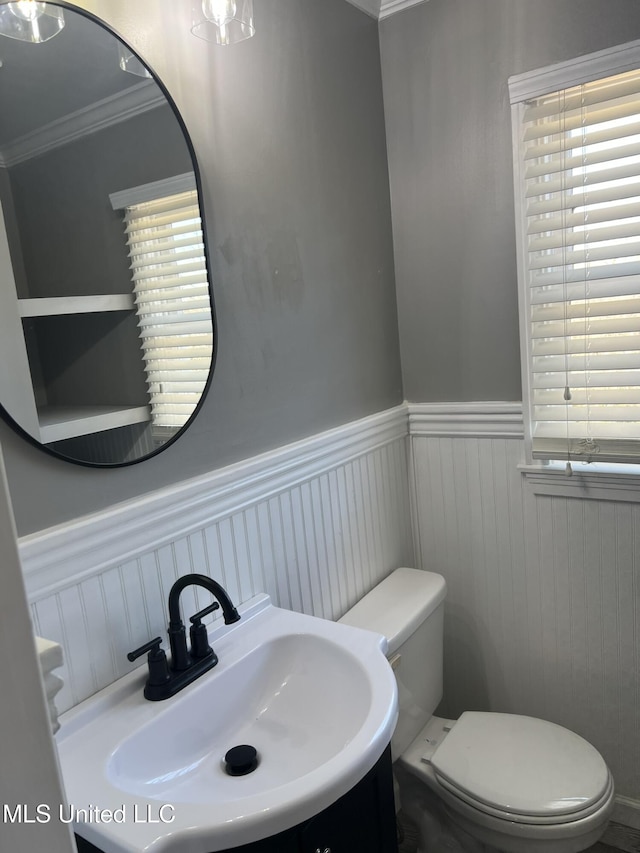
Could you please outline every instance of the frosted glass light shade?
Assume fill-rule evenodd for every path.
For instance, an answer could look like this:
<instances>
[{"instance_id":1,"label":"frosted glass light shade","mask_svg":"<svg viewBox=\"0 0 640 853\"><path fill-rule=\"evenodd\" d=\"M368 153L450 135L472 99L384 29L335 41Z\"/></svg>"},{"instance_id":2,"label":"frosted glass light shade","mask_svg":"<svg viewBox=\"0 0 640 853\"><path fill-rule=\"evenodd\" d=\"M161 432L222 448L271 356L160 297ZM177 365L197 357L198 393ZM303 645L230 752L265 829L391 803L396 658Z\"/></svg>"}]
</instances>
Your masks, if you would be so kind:
<instances>
[{"instance_id":1,"label":"frosted glass light shade","mask_svg":"<svg viewBox=\"0 0 640 853\"><path fill-rule=\"evenodd\" d=\"M193 10L193 24L191 31L196 37L221 45L229 45L252 37L255 33L255 28L253 16L253 0L195 0Z\"/></svg>"},{"instance_id":2,"label":"frosted glass light shade","mask_svg":"<svg viewBox=\"0 0 640 853\"><path fill-rule=\"evenodd\" d=\"M151 73L139 58L120 42L118 49L119 53L119 67L124 71L139 77L148 78L152 77Z\"/></svg>"},{"instance_id":3,"label":"frosted glass light shade","mask_svg":"<svg viewBox=\"0 0 640 853\"><path fill-rule=\"evenodd\" d=\"M65 24L63 10L46 3L33 0L19 0L19 2L11 2L0 6L0 35L36 44L44 42L54 37L63 29Z\"/></svg>"}]
</instances>

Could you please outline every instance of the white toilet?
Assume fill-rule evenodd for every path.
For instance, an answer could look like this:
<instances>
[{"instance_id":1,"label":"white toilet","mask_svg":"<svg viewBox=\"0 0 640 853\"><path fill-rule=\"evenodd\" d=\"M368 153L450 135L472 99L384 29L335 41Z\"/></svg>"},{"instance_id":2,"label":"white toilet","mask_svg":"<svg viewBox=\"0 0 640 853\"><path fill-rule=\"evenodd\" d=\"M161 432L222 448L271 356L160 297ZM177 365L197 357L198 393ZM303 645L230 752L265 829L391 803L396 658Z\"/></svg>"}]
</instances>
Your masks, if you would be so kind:
<instances>
[{"instance_id":1,"label":"white toilet","mask_svg":"<svg viewBox=\"0 0 640 853\"><path fill-rule=\"evenodd\" d=\"M343 616L340 622L382 633L388 640L388 657L397 677L400 709L398 724L391 744L403 811L418 824L420 839L419 853L438 853L449 850L475 853L488 847L507 853L578 853L595 843L604 832L613 807L614 791L613 778L598 751L578 735L558 725L530 717L497 713L465 712L455 721L432 716L442 697L443 617L446 583L439 574L401 567L392 573Z\"/></svg>"}]
</instances>

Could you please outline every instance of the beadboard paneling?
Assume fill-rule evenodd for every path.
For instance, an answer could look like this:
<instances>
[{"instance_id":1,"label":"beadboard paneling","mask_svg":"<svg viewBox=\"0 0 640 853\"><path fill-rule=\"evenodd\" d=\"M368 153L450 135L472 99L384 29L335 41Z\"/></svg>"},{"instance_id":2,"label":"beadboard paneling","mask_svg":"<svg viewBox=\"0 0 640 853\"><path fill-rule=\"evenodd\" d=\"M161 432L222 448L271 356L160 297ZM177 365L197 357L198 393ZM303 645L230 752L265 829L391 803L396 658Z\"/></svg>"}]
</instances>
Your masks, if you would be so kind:
<instances>
[{"instance_id":1,"label":"beadboard paneling","mask_svg":"<svg viewBox=\"0 0 640 853\"><path fill-rule=\"evenodd\" d=\"M640 801L640 505L624 500L590 499L535 493L517 467L524 459L524 441L519 438L429 435L413 435L411 444L416 552L420 567L443 573L448 583L445 634L445 714L456 717L465 709L493 710L538 716L562 724L584 736L600 750L614 773L617 792L632 801Z\"/></svg>"},{"instance_id":2,"label":"beadboard paneling","mask_svg":"<svg viewBox=\"0 0 640 853\"><path fill-rule=\"evenodd\" d=\"M22 543L36 634L63 644L65 665L59 672L65 685L55 701L61 713L132 669L125 653L166 630L166 604L170 587L177 577L194 571L210 575L221 582L235 602L242 603L258 592L268 592L276 605L335 620L396 566L412 562L408 482L406 410L401 408L316 437L247 463L243 472L252 471L251 484L240 487L225 471L192 485L190 500L181 492L175 501L151 495L128 512L127 524L118 525L118 507L84 522L80 532L70 529L70 538L80 535L73 560L76 576L62 575L60 549L65 543L64 528L45 532ZM203 590L188 588L182 595L185 615L205 606L210 596ZM161 537L152 545L144 544L139 527L148 522L152 531L161 524ZM157 519L151 518L155 499ZM92 550L92 529L97 547Z\"/></svg>"}]
</instances>

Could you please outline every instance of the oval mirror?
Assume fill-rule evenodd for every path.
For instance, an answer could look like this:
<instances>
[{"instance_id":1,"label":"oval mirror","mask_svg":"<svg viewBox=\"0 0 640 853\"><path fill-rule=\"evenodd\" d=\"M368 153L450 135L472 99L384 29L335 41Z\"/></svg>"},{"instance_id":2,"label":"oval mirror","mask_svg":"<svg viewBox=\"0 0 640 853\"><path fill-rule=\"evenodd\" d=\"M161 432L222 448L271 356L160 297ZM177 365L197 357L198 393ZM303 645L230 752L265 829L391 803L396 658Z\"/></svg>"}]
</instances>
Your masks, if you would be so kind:
<instances>
[{"instance_id":1,"label":"oval mirror","mask_svg":"<svg viewBox=\"0 0 640 853\"><path fill-rule=\"evenodd\" d=\"M213 366L215 326L195 158L184 124L164 87L131 49L94 17L69 3L0 2L0 414L22 435L55 456L90 466L128 465L156 454L182 434L194 417L208 387Z\"/></svg>"}]
</instances>

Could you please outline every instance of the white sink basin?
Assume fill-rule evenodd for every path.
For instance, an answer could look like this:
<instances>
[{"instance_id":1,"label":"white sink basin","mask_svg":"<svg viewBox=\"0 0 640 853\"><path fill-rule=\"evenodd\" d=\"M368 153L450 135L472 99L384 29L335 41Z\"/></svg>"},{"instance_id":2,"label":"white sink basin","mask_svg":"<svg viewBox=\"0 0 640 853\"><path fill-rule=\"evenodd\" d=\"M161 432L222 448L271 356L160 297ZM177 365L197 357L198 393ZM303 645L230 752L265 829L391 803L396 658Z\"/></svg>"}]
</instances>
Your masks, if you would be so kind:
<instances>
[{"instance_id":1,"label":"white sink basin","mask_svg":"<svg viewBox=\"0 0 640 853\"><path fill-rule=\"evenodd\" d=\"M240 609L242 621L213 630L210 640L219 658L218 665L170 699L154 703L142 698L147 666L138 669L64 715L56 736L69 808L87 810L87 819L76 826L77 833L108 853L178 853L209 853L245 844L281 832L317 814L353 787L376 762L391 738L397 717L396 681L384 656L387 641L380 635L273 607L268 596L259 596ZM258 754L258 767L248 775L233 777L225 772L223 757L230 748L244 743L254 746Z\"/></svg>"}]
</instances>

